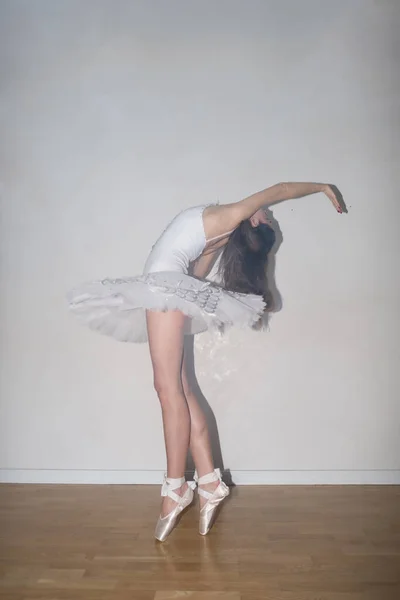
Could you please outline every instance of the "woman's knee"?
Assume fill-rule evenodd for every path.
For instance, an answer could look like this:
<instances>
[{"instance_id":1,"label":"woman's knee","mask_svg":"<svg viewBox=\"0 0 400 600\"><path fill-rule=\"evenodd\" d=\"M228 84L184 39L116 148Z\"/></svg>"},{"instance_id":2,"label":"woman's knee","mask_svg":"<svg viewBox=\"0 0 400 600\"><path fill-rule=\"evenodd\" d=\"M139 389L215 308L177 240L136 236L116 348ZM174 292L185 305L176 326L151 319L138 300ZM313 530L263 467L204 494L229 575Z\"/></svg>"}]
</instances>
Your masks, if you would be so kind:
<instances>
[{"instance_id":1,"label":"woman's knee","mask_svg":"<svg viewBox=\"0 0 400 600\"><path fill-rule=\"evenodd\" d=\"M203 411L201 408L195 395L192 391L184 388L185 395L189 409L190 414L191 426L191 431L193 436L198 437L204 435L208 430L207 420Z\"/></svg>"},{"instance_id":2,"label":"woman's knee","mask_svg":"<svg viewBox=\"0 0 400 600\"><path fill-rule=\"evenodd\" d=\"M191 414L191 435L194 437L202 437L208 433L208 426L204 414L198 414L194 414L196 415Z\"/></svg>"},{"instance_id":3,"label":"woman's knee","mask_svg":"<svg viewBox=\"0 0 400 600\"><path fill-rule=\"evenodd\" d=\"M167 408L170 406L176 406L180 401L183 397L182 388L179 381L174 381L173 379L163 376L159 375L155 375L154 380L154 387L163 408Z\"/></svg>"}]
</instances>

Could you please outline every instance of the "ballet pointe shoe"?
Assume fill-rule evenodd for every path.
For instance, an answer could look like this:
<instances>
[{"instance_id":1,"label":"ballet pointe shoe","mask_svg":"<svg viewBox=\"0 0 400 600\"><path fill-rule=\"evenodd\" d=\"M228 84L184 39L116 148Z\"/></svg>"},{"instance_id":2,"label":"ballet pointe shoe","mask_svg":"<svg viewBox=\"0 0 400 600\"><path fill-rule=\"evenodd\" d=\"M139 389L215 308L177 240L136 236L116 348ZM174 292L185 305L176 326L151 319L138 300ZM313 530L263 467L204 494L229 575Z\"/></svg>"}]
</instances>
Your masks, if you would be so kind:
<instances>
[{"instance_id":1,"label":"ballet pointe shoe","mask_svg":"<svg viewBox=\"0 0 400 600\"><path fill-rule=\"evenodd\" d=\"M172 491L179 488L185 483L185 478L168 478L165 474L160 496L168 496L177 503L176 507L164 517L159 516L155 530L155 538L163 543L177 524L179 517L184 509L185 509L192 503L194 496L193 490L196 485L194 481L187 481L188 487L184 494L180 497L176 492Z\"/></svg>"},{"instance_id":2,"label":"ballet pointe shoe","mask_svg":"<svg viewBox=\"0 0 400 600\"><path fill-rule=\"evenodd\" d=\"M208 500L200 510L199 531L200 535L206 535L210 530L214 523L220 503L230 494L229 489L222 480L221 477L220 469L218 468L212 472L201 477L197 477L197 473L195 473L194 478L198 486L198 494ZM210 483L219 481L218 487L212 492L201 489L201 485Z\"/></svg>"}]
</instances>

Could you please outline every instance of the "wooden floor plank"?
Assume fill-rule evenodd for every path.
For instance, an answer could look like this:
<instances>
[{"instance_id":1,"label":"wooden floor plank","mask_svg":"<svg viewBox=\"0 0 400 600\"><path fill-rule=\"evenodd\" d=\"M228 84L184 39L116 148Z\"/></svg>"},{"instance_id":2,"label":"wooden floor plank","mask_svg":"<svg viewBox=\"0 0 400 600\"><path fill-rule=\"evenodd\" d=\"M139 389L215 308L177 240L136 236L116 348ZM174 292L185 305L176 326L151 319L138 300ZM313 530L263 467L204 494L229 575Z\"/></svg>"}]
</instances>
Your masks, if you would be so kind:
<instances>
[{"instance_id":1,"label":"wooden floor plank","mask_svg":"<svg viewBox=\"0 0 400 600\"><path fill-rule=\"evenodd\" d=\"M198 506L193 507L185 514L179 526L163 545L155 541L152 537L160 503L158 486L140 486L0 485L0 600L149 600L185 599L194 600L400 600L400 486L259 486L234 488L211 533L204 538L198 534Z\"/></svg>"},{"instance_id":2,"label":"wooden floor plank","mask_svg":"<svg viewBox=\"0 0 400 600\"><path fill-rule=\"evenodd\" d=\"M159 591L155 595L154 600L241 600L240 594L236 592L207 592L185 591L175 591L171 592Z\"/></svg>"}]
</instances>

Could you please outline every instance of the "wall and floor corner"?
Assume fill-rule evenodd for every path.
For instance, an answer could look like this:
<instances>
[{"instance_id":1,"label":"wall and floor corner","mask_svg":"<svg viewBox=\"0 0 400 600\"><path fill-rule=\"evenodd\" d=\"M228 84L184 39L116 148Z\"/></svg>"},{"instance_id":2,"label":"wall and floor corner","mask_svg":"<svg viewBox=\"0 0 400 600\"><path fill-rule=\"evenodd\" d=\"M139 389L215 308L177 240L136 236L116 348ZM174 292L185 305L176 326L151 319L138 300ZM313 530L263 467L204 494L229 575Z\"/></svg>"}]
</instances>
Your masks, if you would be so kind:
<instances>
[{"instance_id":1,"label":"wall and floor corner","mask_svg":"<svg viewBox=\"0 0 400 600\"><path fill-rule=\"evenodd\" d=\"M268 333L233 331L217 340L205 333L196 340L197 379L217 419L224 463L237 483L400 483L399 282L399 136L400 73L398 69L400 10L395 1L356 0L338 3L317 0L185 2L41 0L4 0L0 3L2 58L1 97L1 368L0 477L2 481L46 482L159 483L165 464L160 411L154 391L147 346L125 345L83 329L67 312L64 292L83 280L140 273L152 243L173 215L185 207L206 202L230 202L282 180L324 180L339 185L350 212L340 217L320 195L283 204L273 210L284 237L276 258L276 283L283 300L282 310L273 316Z\"/></svg>"}]
</instances>

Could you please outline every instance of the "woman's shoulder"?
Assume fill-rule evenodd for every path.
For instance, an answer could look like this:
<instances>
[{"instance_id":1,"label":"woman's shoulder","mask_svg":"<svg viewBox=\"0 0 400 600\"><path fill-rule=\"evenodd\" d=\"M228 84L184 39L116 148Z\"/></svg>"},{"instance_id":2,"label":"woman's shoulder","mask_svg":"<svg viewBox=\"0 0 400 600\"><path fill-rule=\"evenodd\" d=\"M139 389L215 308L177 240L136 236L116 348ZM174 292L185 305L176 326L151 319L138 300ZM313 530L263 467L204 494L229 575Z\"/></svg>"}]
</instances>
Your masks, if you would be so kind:
<instances>
[{"instance_id":1,"label":"woman's shoulder","mask_svg":"<svg viewBox=\"0 0 400 600\"><path fill-rule=\"evenodd\" d=\"M202 213L205 211L209 212L209 211L218 206L218 204L216 203L203 203L205 204L201 204L188 207L181 210L179 214L189 213L187 214L195 213Z\"/></svg>"},{"instance_id":2,"label":"woman's shoulder","mask_svg":"<svg viewBox=\"0 0 400 600\"><path fill-rule=\"evenodd\" d=\"M240 223L240 218L237 209L237 203L223 205L215 204L206 205L202 212L204 230L205 230L206 239L209 240L222 237L231 233L237 228Z\"/></svg>"}]
</instances>

